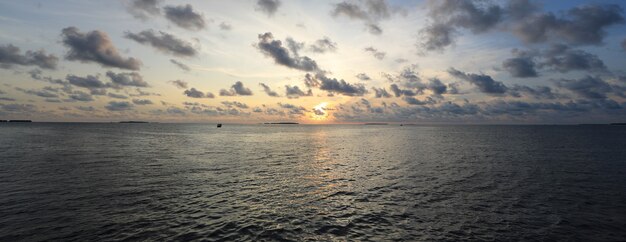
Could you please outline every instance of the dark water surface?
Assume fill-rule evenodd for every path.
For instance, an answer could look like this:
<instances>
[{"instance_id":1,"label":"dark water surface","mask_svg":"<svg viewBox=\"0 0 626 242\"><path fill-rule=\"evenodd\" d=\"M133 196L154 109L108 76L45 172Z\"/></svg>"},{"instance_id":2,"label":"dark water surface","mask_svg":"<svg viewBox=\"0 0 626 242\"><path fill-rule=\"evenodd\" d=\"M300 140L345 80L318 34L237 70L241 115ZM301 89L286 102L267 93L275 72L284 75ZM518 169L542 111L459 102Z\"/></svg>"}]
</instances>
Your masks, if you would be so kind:
<instances>
[{"instance_id":1,"label":"dark water surface","mask_svg":"<svg viewBox=\"0 0 626 242\"><path fill-rule=\"evenodd\" d=\"M186 124L6 124L0 124L0 241L178 240L506 240L554 240L605 241L626 240L626 127L608 126L384 126L338 125L331 126L229 125L217 130L214 125Z\"/></svg>"}]
</instances>

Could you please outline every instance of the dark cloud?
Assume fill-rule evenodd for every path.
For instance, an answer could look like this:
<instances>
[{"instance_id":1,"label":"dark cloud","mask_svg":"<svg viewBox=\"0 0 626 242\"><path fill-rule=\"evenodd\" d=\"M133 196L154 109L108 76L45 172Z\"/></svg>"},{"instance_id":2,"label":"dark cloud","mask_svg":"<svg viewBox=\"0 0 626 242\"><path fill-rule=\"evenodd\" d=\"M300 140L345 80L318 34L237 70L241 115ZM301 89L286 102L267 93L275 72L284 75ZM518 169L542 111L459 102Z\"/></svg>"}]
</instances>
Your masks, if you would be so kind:
<instances>
[{"instance_id":1,"label":"dark cloud","mask_svg":"<svg viewBox=\"0 0 626 242\"><path fill-rule=\"evenodd\" d=\"M271 89L269 86L263 83L259 83L263 88L264 92L269 96L274 97L279 97L280 95L276 92L272 90Z\"/></svg>"},{"instance_id":2,"label":"dark cloud","mask_svg":"<svg viewBox=\"0 0 626 242\"><path fill-rule=\"evenodd\" d=\"M494 30L507 31L512 33L526 43L537 43L550 41L558 43L564 41L569 44L580 45L601 45L606 34L606 28L623 22L622 9L618 5L608 4L603 5L595 4L589 4L576 7L559 14L548 12L539 12L539 6L527 0L511 0L504 4L488 1L473 1L444 0L440 1L431 1L428 7L429 24L420 30L420 41L418 45L425 51L441 51L455 42L455 38L464 30L468 30L474 34L479 34Z\"/></svg>"},{"instance_id":3,"label":"dark cloud","mask_svg":"<svg viewBox=\"0 0 626 242\"><path fill-rule=\"evenodd\" d=\"M541 67L546 67L562 73L575 70L581 70L599 72L606 72L607 69L603 61L598 58L598 56L588 53L582 50L576 50L562 44L556 44L543 53L544 60L540 64Z\"/></svg>"},{"instance_id":4,"label":"dark cloud","mask_svg":"<svg viewBox=\"0 0 626 242\"><path fill-rule=\"evenodd\" d=\"M174 6L167 6L163 8L165 12L165 17L170 21L179 27L184 28L190 30L200 30L205 28L205 22L204 18L201 14L194 12L193 7L189 4L184 5Z\"/></svg>"},{"instance_id":5,"label":"dark cloud","mask_svg":"<svg viewBox=\"0 0 626 242\"><path fill-rule=\"evenodd\" d=\"M150 100L146 99L133 99L132 102L137 105L149 105L154 103Z\"/></svg>"},{"instance_id":6,"label":"dark cloud","mask_svg":"<svg viewBox=\"0 0 626 242\"><path fill-rule=\"evenodd\" d=\"M273 16L277 11L281 4L281 0L258 0L256 6L256 10L259 11L263 12L269 16Z\"/></svg>"},{"instance_id":7,"label":"dark cloud","mask_svg":"<svg viewBox=\"0 0 626 242\"><path fill-rule=\"evenodd\" d=\"M285 85L286 91L286 96L291 99L293 98L297 98L307 96L312 96L313 94L311 89L309 89L306 93L303 91L297 86L295 86Z\"/></svg>"},{"instance_id":8,"label":"dark cloud","mask_svg":"<svg viewBox=\"0 0 626 242\"><path fill-rule=\"evenodd\" d=\"M430 23L424 29L420 30L421 40L420 46L426 50L442 50L454 42L454 37L457 32L457 28L467 29L476 34L486 32L495 26L503 20L503 10L500 6L493 4L482 4L475 1L443 0L439 1L429 1L429 13Z\"/></svg>"},{"instance_id":9,"label":"dark cloud","mask_svg":"<svg viewBox=\"0 0 626 242\"><path fill-rule=\"evenodd\" d=\"M131 0L127 6L127 10L135 17L142 20L147 20L151 16L160 14L160 10L158 6L162 0Z\"/></svg>"},{"instance_id":10,"label":"dark cloud","mask_svg":"<svg viewBox=\"0 0 626 242\"><path fill-rule=\"evenodd\" d=\"M292 104L282 103L278 103L279 106L284 109L287 109L289 115L304 115L307 110L307 109L301 106L294 105Z\"/></svg>"},{"instance_id":11,"label":"dark cloud","mask_svg":"<svg viewBox=\"0 0 626 242\"><path fill-rule=\"evenodd\" d=\"M80 87L91 89L92 89L106 88L110 86L101 81L95 76L89 75L85 77L81 77L73 75L68 75L67 74L66 79L71 84Z\"/></svg>"},{"instance_id":12,"label":"dark cloud","mask_svg":"<svg viewBox=\"0 0 626 242\"><path fill-rule=\"evenodd\" d=\"M396 84L391 84L390 86L390 90L393 92L396 97L407 96L414 96L418 94L412 90L406 89L402 89Z\"/></svg>"},{"instance_id":13,"label":"dark cloud","mask_svg":"<svg viewBox=\"0 0 626 242\"><path fill-rule=\"evenodd\" d=\"M73 93L69 95L70 99L71 100L87 102L92 101L94 100L92 95L84 92L82 91L74 91Z\"/></svg>"},{"instance_id":14,"label":"dark cloud","mask_svg":"<svg viewBox=\"0 0 626 242\"><path fill-rule=\"evenodd\" d=\"M310 88L315 87L319 87L320 84L318 80L312 75L308 73L306 74L305 75L304 82L306 87Z\"/></svg>"},{"instance_id":15,"label":"dark cloud","mask_svg":"<svg viewBox=\"0 0 626 242\"><path fill-rule=\"evenodd\" d=\"M141 62L134 58L123 58L115 47L106 33L97 30L86 33L81 33L77 27L69 27L62 30L63 44L69 48L66 59L71 60L75 60L83 62L95 62L107 67L115 67L123 69L138 70L140 69Z\"/></svg>"},{"instance_id":16,"label":"dark cloud","mask_svg":"<svg viewBox=\"0 0 626 242\"><path fill-rule=\"evenodd\" d=\"M364 73L360 73L356 75L357 78L364 81L368 81L372 79L366 74Z\"/></svg>"},{"instance_id":17,"label":"dark cloud","mask_svg":"<svg viewBox=\"0 0 626 242\"><path fill-rule=\"evenodd\" d=\"M52 91L48 90L42 90L30 89L16 88L16 90L20 91L26 94L37 96L45 98L58 98L59 96L58 94Z\"/></svg>"},{"instance_id":18,"label":"dark cloud","mask_svg":"<svg viewBox=\"0 0 626 242\"><path fill-rule=\"evenodd\" d=\"M250 89L245 87L242 82L238 81L234 84L233 84L229 90L223 89L220 90L220 96L238 96L236 95L244 96L248 96L253 95L253 93Z\"/></svg>"},{"instance_id":19,"label":"dark cloud","mask_svg":"<svg viewBox=\"0 0 626 242\"><path fill-rule=\"evenodd\" d=\"M347 83L344 79L340 80L333 78L329 78L322 74L317 74L315 79L318 79L320 83L319 88L323 90L327 91L331 93L339 93L348 96L361 96L368 92L367 91L364 85L360 84L353 84Z\"/></svg>"},{"instance_id":20,"label":"dark cloud","mask_svg":"<svg viewBox=\"0 0 626 242\"><path fill-rule=\"evenodd\" d=\"M448 87L438 79L436 78L431 78L428 83L427 88L433 92L434 94L439 95L443 94L447 92Z\"/></svg>"},{"instance_id":21,"label":"dark cloud","mask_svg":"<svg viewBox=\"0 0 626 242\"><path fill-rule=\"evenodd\" d=\"M183 63L173 59L170 59L171 64L172 63L181 69L185 71L189 71L191 70L190 67Z\"/></svg>"},{"instance_id":22,"label":"dark cloud","mask_svg":"<svg viewBox=\"0 0 626 242\"><path fill-rule=\"evenodd\" d=\"M117 74L111 71L107 71L106 76L110 78L112 82L114 87L128 86L141 87L147 87L149 86L147 82L143 80L143 77L138 73L133 72L129 73L121 73Z\"/></svg>"},{"instance_id":23,"label":"dark cloud","mask_svg":"<svg viewBox=\"0 0 626 242\"><path fill-rule=\"evenodd\" d=\"M391 9L384 0L365 0L367 1L352 2L344 1L334 5L331 15L334 17L344 16L350 19L355 20L362 21L366 28L371 34L378 35L384 33L378 22L381 20L390 18L391 15L396 12Z\"/></svg>"},{"instance_id":24,"label":"dark cloud","mask_svg":"<svg viewBox=\"0 0 626 242\"><path fill-rule=\"evenodd\" d=\"M194 98L215 98L215 96L213 93L209 92L205 93L194 88L190 88L192 89L186 90L185 89L184 94L189 97Z\"/></svg>"},{"instance_id":25,"label":"dark cloud","mask_svg":"<svg viewBox=\"0 0 626 242\"><path fill-rule=\"evenodd\" d=\"M0 102L0 110L7 112L14 113L28 113L36 111L36 106L35 106L31 104L1 104Z\"/></svg>"},{"instance_id":26,"label":"dark cloud","mask_svg":"<svg viewBox=\"0 0 626 242\"><path fill-rule=\"evenodd\" d=\"M513 77L526 78L533 77L537 77L538 75L536 68L537 67L534 59L537 54L525 51L522 51L515 49L511 52L516 56L514 58L510 58L506 60L502 63L503 68L510 73Z\"/></svg>"},{"instance_id":27,"label":"dark cloud","mask_svg":"<svg viewBox=\"0 0 626 242\"><path fill-rule=\"evenodd\" d=\"M626 87L619 86L611 84L605 81L598 77L587 76L579 79L561 79L555 81L557 86L568 90L582 97L590 99L603 99L607 98L607 95L613 93L617 95L623 95L626 91Z\"/></svg>"},{"instance_id":28,"label":"dark cloud","mask_svg":"<svg viewBox=\"0 0 626 242\"><path fill-rule=\"evenodd\" d=\"M124 95L120 94L112 93L108 93L107 96L112 98L121 99L128 99L128 97Z\"/></svg>"},{"instance_id":29,"label":"dark cloud","mask_svg":"<svg viewBox=\"0 0 626 242\"><path fill-rule=\"evenodd\" d=\"M125 111L130 110L134 107L133 104L130 103L125 101L120 102L114 101L110 101L105 107L107 110L112 111Z\"/></svg>"},{"instance_id":30,"label":"dark cloud","mask_svg":"<svg viewBox=\"0 0 626 242\"><path fill-rule=\"evenodd\" d=\"M222 101L221 103L229 108L235 107L243 109L247 109L250 107L244 103L239 102L235 101Z\"/></svg>"},{"instance_id":31,"label":"dark cloud","mask_svg":"<svg viewBox=\"0 0 626 242\"><path fill-rule=\"evenodd\" d=\"M525 18L514 26L513 33L527 43L533 43L544 42L549 40L564 41L571 44L580 45L601 45L606 34L606 28L617 24L623 23L624 19L622 15L623 10L617 5L609 4L605 5L589 4L575 7L560 15L555 14L550 12L546 13L537 13Z\"/></svg>"},{"instance_id":32,"label":"dark cloud","mask_svg":"<svg viewBox=\"0 0 626 242\"><path fill-rule=\"evenodd\" d=\"M324 39L319 39L315 41L315 43L309 46L309 50L313 52L319 53L334 52L337 50L337 43L334 42L327 37L322 38Z\"/></svg>"},{"instance_id":33,"label":"dark cloud","mask_svg":"<svg viewBox=\"0 0 626 242\"><path fill-rule=\"evenodd\" d=\"M426 100L419 100L413 97L407 96L406 96L402 99L406 102L411 105L426 105L435 104L436 102L435 100L429 97L426 98Z\"/></svg>"},{"instance_id":34,"label":"dark cloud","mask_svg":"<svg viewBox=\"0 0 626 242\"><path fill-rule=\"evenodd\" d=\"M248 88L244 87L243 83L239 81L238 81L233 85L232 85L231 89L234 90L237 95L239 95L246 96L253 95L252 91Z\"/></svg>"},{"instance_id":35,"label":"dark cloud","mask_svg":"<svg viewBox=\"0 0 626 242\"><path fill-rule=\"evenodd\" d=\"M10 44L8 45L0 46L0 68L9 68L13 65L31 66L32 65L37 66L41 68L48 69L56 69L58 61L58 57L51 54L46 54L44 50L32 51L26 51L26 53L22 55L19 48Z\"/></svg>"},{"instance_id":36,"label":"dark cloud","mask_svg":"<svg viewBox=\"0 0 626 242\"><path fill-rule=\"evenodd\" d=\"M553 92L552 88L545 86L541 86L533 88L531 87L520 85L514 85L513 87L509 88L509 92L512 96L517 97L519 97L523 95L528 96L539 99L553 99L563 96Z\"/></svg>"},{"instance_id":37,"label":"dark cloud","mask_svg":"<svg viewBox=\"0 0 626 242\"><path fill-rule=\"evenodd\" d=\"M388 98L392 96L387 92L387 90L383 88L378 88L374 87L371 89L373 89L375 93L375 97L378 98Z\"/></svg>"},{"instance_id":38,"label":"dark cloud","mask_svg":"<svg viewBox=\"0 0 626 242\"><path fill-rule=\"evenodd\" d=\"M145 30L138 33L126 32L125 35L126 38L130 39L142 44L148 44L156 49L166 53L178 56L189 57L197 55L197 50L189 42L182 40L171 34L161 31L157 33L153 30Z\"/></svg>"},{"instance_id":39,"label":"dark cloud","mask_svg":"<svg viewBox=\"0 0 626 242\"><path fill-rule=\"evenodd\" d=\"M363 50L366 52L370 52L376 58L380 60L384 59L384 58L386 54L385 52L379 51L376 49L372 47L368 47Z\"/></svg>"},{"instance_id":40,"label":"dark cloud","mask_svg":"<svg viewBox=\"0 0 626 242\"><path fill-rule=\"evenodd\" d=\"M91 112L97 110L94 107L90 106L76 106L75 108L78 110L87 112Z\"/></svg>"},{"instance_id":41,"label":"dark cloud","mask_svg":"<svg viewBox=\"0 0 626 242\"><path fill-rule=\"evenodd\" d=\"M232 30L232 25L228 23L224 22L221 22L219 25L219 27L221 30L228 31Z\"/></svg>"},{"instance_id":42,"label":"dark cloud","mask_svg":"<svg viewBox=\"0 0 626 242\"><path fill-rule=\"evenodd\" d=\"M448 69L448 73L455 77L469 82L477 87L481 92L489 94L497 95L506 93L508 89L502 82L495 81L494 79L487 75L481 74L465 73L460 71L453 68Z\"/></svg>"},{"instance_id":43,"label":"dark cloud","mask_svg":"<svg viewBox=\"0 0 626 242\"><path fill-rule=\"evenodd\" d=\"M272 33L268 32L268 33L258 35L259 41L256 46L265 55L273 58L276 64L284 65L291 68L300 70L305 71L320 71L320 70L316 62L312 59L306 56L300 57L297 52L297 48L292 48L292 53L286 48L282 44L281 40L274 40ZM292 40L291 43L295 43ZM293 45L289 47L295 47Z\"/></svg>"},{"instance_id":44,"label":"dark cloud","mask_svg":"<svg viewBox=\"0 0 626 242\"><path fill-rule=\"evenodd\" d=\"M178 88L182 89L186 89L188 87L188 83L182 80L174 80L172 81L168 81L168 83L170 83L177 87Z\"/></svg>"}]
</instances>

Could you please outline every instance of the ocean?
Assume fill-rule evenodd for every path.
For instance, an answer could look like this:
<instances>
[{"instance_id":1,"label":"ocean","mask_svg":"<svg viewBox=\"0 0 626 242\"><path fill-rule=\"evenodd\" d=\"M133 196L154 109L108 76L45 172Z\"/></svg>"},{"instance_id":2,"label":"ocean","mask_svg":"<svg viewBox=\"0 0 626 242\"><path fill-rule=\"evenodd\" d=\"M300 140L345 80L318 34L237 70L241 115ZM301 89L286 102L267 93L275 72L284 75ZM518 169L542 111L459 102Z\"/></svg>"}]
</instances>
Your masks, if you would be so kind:
<instances>
[{"instance_id":1,"label":"ocean","mask_svg":"<svg viewBox=\"0 0 626 242\"><path fill-rule=\"evenodd\" d=\"M371 241L403 240L419 241L497 240L502 241L536 240L553 241L625 241L626 235L626 126L593 125L587 126L505 126L293 125L246 125L226 124L219 129L213 124L40 123L0 123L0 241L108 241L112 240L145 241L181 240L270 241L332 240Z\"/></svg>"}]
</instances>

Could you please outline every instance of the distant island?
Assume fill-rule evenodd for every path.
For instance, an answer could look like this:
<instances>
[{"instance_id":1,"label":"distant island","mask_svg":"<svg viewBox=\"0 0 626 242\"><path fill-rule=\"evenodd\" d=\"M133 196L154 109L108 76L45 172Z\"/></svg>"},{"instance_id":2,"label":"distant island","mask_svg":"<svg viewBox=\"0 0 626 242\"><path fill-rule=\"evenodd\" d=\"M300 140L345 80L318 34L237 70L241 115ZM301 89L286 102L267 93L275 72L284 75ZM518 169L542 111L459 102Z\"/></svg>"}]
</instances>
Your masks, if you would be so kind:
<instances>
[{"instance_id":1,"label":"distant island","mask_svg":"<svg viewBox=\"0 0 626 242\"><path fill-rule=\"evenodd\" d=\"M118 123L148 123L150 122L144 121L121 121Z\"/></svg>"},{"instance_id":2,"label":"distant island","mask_svg":"<svg viewBox=\"0 0 626 242\"><path fill-rule=\"evenodd\" d=\"M0 122L5 122L20 123L29 123L33 121L31 120L0 120Z\"/></svg>"},{"instance_id":3,"label":"distant island","mask_svg":"<svg viewBox=\"0 0 626 242\"><path fill-rule=\"evenodd\" d=\"M621 125L619 126L623 125L626 125L626 123L610 123L610 125Z\"/></svg>"},{"instance_id":4,"label":"distant island","mask_svg":"<svg viewBox=\"0 0 626 242\"><path fill-rule=\"evenodd\" d=\"M388 125L388 123L373 122L369 123L364 123L364 125Z\"/></svg>"},{"instance_id":5,"label":"distant island","mask_svg":"<svg viewBox=\"0 0 626 242\"><path fill-rule=\"evenodd\" d=\"M267 123L263 123L266 124L300 124L296 122L269 122Z\"/></svg>"}]
</instances>

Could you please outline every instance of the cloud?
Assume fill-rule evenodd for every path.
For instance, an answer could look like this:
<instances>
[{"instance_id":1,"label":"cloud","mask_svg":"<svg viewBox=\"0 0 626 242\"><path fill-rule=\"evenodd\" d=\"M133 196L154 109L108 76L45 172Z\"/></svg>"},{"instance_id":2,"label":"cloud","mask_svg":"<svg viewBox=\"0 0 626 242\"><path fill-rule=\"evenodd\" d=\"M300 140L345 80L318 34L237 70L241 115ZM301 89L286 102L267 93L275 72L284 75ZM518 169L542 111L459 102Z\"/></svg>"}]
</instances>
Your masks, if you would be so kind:
<instances>
[{"instance_id":1,"label":"cloud","mask_svg":"<svg viewBox=\"0 0 626 242\"><path fill-rule=\"evenodd\" d=\"M545 86L541 86L533 88L531 87L520 85L514 85L513 87L509 88L509 91L512 96L517 97L524 95L539 99L555 99L562 96L562 95L553 92L552 88Z\"/></svg>"},{"instance_id":2,"label":"cloud","mask_svg":"<svg viewBox=\"0 0 626 242\"><path fill-rule=\"evenodd\" d=\"M540 64L541 67L547 67L562 73L577 70L581 70L599 72L605 72L607 69L603 61L598 58L598 56L588 53L582 50L575 50L566 45L560 44L555 44L543 54L544 59Z\"/></svg>"},{"instance_id":3,"label":"cloud","mask_svg":"<svg viewBox=\"0 0 626 242\"><path fill-rule=\"evenodd\" d=\"M165 53L171 54L176 56L189 57L197 55L197 50L189 42L182 40L171 34L161 31L158 32L158 34L153 30L145 30L138 33L126 32L125 35L126 38L130 39L142 44L148 44L157 49Z\"/></svg>"},{"instance_id":4,"label":"cloud","mask_svg":"<svg viewBox=\"0 0 626 242\"><path fill-rule=\"evenodd\" d=\"M391 84L390 86L390 90L393 92L396 97L407 96L414 96L418 94L412 90L406 89L402 89L396 84Z\"/></svg>"},{"instance_id":5,"label":"cloud","mask_svg":"<svg viewBox=\"0 0 626 242\"><path fill-rule=\"evenodd\" d=\"M512 52L515 57L507 59L503 63L503 68L509 72L512 76L524 78L538 76L537 69L545 69L562 73L573 71L608 72L607 68L602 60L597 56L581 50L572 49L571 47L563 44L554 44L544 51L532 50L524 51L513 48Z\"/></svg>"},{"instance_id":6,"label":"cloud","mask_svg":"<svg viewBox=\"0 0 626 242\"><path fill-rule=\"evenodd\" d=\"M624 51L626 51L626 39L625 39L621 42L621 46Z\"/></svg>"},{"instance_id":7,"label":"cloud","mask_svg":"<svg viewBox=\"0 0 626 242\"><path fill-rule=\"evenodd\" d=\"M402 99L406 102L411 105L424 105L435 104L436 102L435 100L429 97L426 98L426 100L419 100L413 97L407 96L406 96Z\"/></svg>"},{"instance_id":8,"label":"cloud","mask_svg":"<svg viewBox=\"0 0 626 242\"><path fill-rule=\"evenodd\" d=\"M229 90L223 89L220 90L220 96L234 96L238 95L243 96L248 96L253 95L253 92L248 88L244 87L243 83L239 81L238 81L234 84L233 84Z\"/></svg>"},{"instance_id":9,"label":"cloud","mask_svg":"<svg viewBox=\"0 0 626 242\"><path fill-rule=\"evenodd\" d=\"M35 106L31 104L1 104L0 102L0 110L7 112L14 113L28 113L36 111L36 106Z\"/></svg>"},{"instance_id":10,"label":"cloud","mask_svg":"<svg viewBox=\"0 0 626 242\"><path fill-rule=\"evenodd\" d=\"M49 90L40 90L30 89L16 88L16 90L20 91L26 94L37 96L45 98L58 98L59 96L58 94L53 92Z\"/></svg>"},{"instance_id":11,"label":"cloud","mask_svg":"<svg viewBox=\"0 0 626 242\"><path fill-rule=\"evenodd\" d=\"M76 106L75 108L78 110L87 112L91 112L97 110L94 107L90 106Z\"/></svg>"},{"instance_id":12,"label":"cloud","mask_svg":"<svg viewBox=\"0 0 626 242\"><path fill-rule=\"evenodd\" d=\"M69 48L66 59L71 60L75 60L83 62L95 62L106 67L115 67L123 69L136 70L140 69L141 62L134 58L123 58L115 47L106 33L97 30L86 33L81 33L77 27L67 27L62 30L63 44Z\"/></svg>"},{"instance_id":13,"label":"cloud","mask_svg":"<svg viewBox=\"0 0 626 242\"><path fill-rule=\"evenodd\" d=\"M386 89L382 88L378 88L374 87L371 89L373 89L375 93L375 97L378 98L387 98L391 97L391 94L388 93Z\"/></svg>"},{"instance_id":14,"label":"cloud","mask_svg":"<svg viewBox=\"0 0 626 242\"><path fill-rule=\"evenodd\" d=\"M194 98L215 98L215 96L213 93L209 92L205 93L194 88L190 88L192 89L186 90L185 89L184 94L189 97Z\"/></svg>"},{"instance_id":15,"label":"cloud","mask_svg":"<svg viewBox=\"0 0 626 242\"><path fill-rule=\"evenodd\" d=\"M276 92L272 90L271 89L269 86L263 83L259 83L263 88L265 93L269 96L274 97L279 97L280 95Z\"/></svg>"},{"instance_id":16,"label":"cloud","mask_svg":"<svg viewBox=\"0 0 626 242\"><path fill-rule=\"evenodd\" d=\"M32 66L32 65L37 66L41 68L48 69L56 69L58 62L58 57L51 54L46 54L44 50L34 51L27 51L23 56L20 52L19 48L10 44L6 45L0 47L0 68L9 68L13 65Z\"/></svg>"},{"instance_id":17,"label":"cloud","mask_svg":"<svg viewBox=\"0 0 626 242\"><path fill-rule=\"evenodd\" d=\"M624 95L624 92L626 92L626 87L619 86L610 84L598 77L587 76L579 79L565 79L555 80L557 86L568 90L575 93L580 96L585 98L592 99L603 99L607 98L607 95L611 93L618 95Z\"/></svg>"},{"instance_id":18,"label":"cloud","mask_svg":"<svg viewBox=\"0 0 626 242\"><path fill-rule=\"evenodd\" d=\"M435 50L442 50L453 43L457 32L457 28L469 29L474 34L485 32L497 25L503 18L503 10L500 6L491 4L475 4L475 1L442 0L440 1L431 1L427 4L429 9L428 16L430 19L430 24L420 30L420 34L421 42L418 44L423 48L430 51Z\"/></svg>"},{"instance_id":19,"label":"cloud","mask_svg":"<svg viewBox=\"0 0 626 242\"><path fill-rule=\"evenodd\" d=\"M304 71L320 71L320 70L316 62L312 59L306 56L300 57L297 52L298 48L293 46L294 41L290 41L292 44L292 53L286 48L282 44L281 40L274 40L272 33L268 32L267 33L258 35L259 41L256 45L259 50L265 55L274 59L275 63L281 65L291 68Z\"/></svg>"},{"instance_id":20,"label":"cloud","mask_svg":"<svg viewBox=\"0 0 626 242\"><path fill-rule=\"evenodd\" d=\"M170 59L171 64L172 63L181 69L185 71L190 71L191 69L190 67L183 63L173 59Z\"/></svg>"},{"instance_id":21,"label":"cloud","mask_svg":"<svg viewBox=\"0 0 626 242\"><path fill-rule=\"evenodd\" d=\"M322 38L324 39L319 39L315 41L315 43L309 46L309 50L312 52L318 53L335 52L337 49L337 43L332 41L327 37Z\"/></svg>"},{"instance_id":22,"label":"cloud","mask_svg":"<svg viewBox=\"0 0 626 242\"><path fill-rule=\"evenodd\" d=\"M363 96L367 91L364 85L360 84L353 84L347 83L344 79L340 80L333 78L329 78L322 74L317 74L316 77L320 82L319 89L327 91L331 93L338 93L342 94L346 96Z\"/></svg>"},{"instance_id":23,"label":"cloud","mask_svg":"<svg viewBox=\"0 0 626 242\"><path fill-rule=\"evenodd\" d=\"M508 89L502 82L495 81L494 79L487 75L481 74L465 73L460 71L453 68L450 68L448 71L449 74L460 79L467 81L476 86L481 92L494 95L497 95L506 93Z\"/></svg>"},{"instance_id":24,"label":"cloud","mask_svg":"<svg viewBox=\"0 0 626 242\"><path fill-rule=\"evenodd\" d=\"M606 28L623 22L622 9L617 5L607 4L603 5L595 4L588 4L572 8L558 15L551 12L540 12L538 6L527 0L512 0L503 5L496 2L475 1L441 0L443 1L430 1L428 5L429 24L420 30L420 40L418 44L422 50L431 51L442 51L447 47L454 44L456 37L461 34L461 30L468 30L474 34L480 34L495 30L510 32L526 43L541 43L549 41L558 43L564 41L569 44L578 45L601 45L606 34Z\"/></svg>"},{"instance_id":25,"label":"cloud","mask_svg":"<svg viewBox=\"0 0 626 242\"><path fill-rule=\"evenodd\" d=\"M74 91L73 93L69 95L71 101L72 100L86 102L92 101L94 100L92 95L84 92L82 91Z\"/></svg>"},{"instance_id":26,"label":"cloud","mask_svg":"<svg viewBox=\"0 0 626 242\"><path fill-rule=\"evenodd\" d=\"M282 103L278 103L279 106L284 109L287 109L289 115L304 115L307 110L307 109L301 106L294 105L292 104Z\"/></svg>"},{"instance_id":27,"label":"cloud","mask_svg":"<svg viewBox=\"0 0 626 242\"><path fill-rule=\"evenodd\" d=\"M101 81L95 76L89 75L85 77L81 77L69 74L66 76L66 80L71 84L80 87L91 89L105 88L109 87L108 85Z\"/></svg>"},{"instance_id":28,"label":"cloud","mask_svg":"<svg viewBox=\"0 0 626 242\"><path fill-rule=\"evenodd\" d=\"M158 5L162 0L132 0L128 3L127 8L128 12L136 18L143 20L147 20L151 16L160 14L160 10Z\"/></svg>"},{"instance_id":29,"label":"cloud","mask_svg":"<svg viewBox=\"0 0 626 242\"><path fill-rule=\"evenodd\" d=\"M439 80L440 79L435 78L431 78L428 83L427 88L433 92L434 94L439 95L446 93L448 87Z\"/></svg>"},{"instance_id":30,"label":"cloud","mask_svg":"<svg viewBox=\"0 0 626 242\"><path fill-rule=\"evenodd\" d=\"M517 57L506 59L502 64L503 68L509 72L513 77L525 78L532 77L537 77L538 75L535 63L532 57L526 56L521 56Z\"/></svg>"},{"instance_id":31,"label":"cloud","mask_svg":"<svg viewBox=\"0 0 626 242\"><path fill-rule=\"evenodd\" d=\"M221 103L228 107L229 108L235 107L243 109L247 109L250 107L244 103L239 102L235 101L222 101Z\"/></svg>"},{"instance_id":32,"label":"cloud","mask_svg":"<svg viewBox=\"0 0 626 242\"><path fill-rule=\"evenodd\" d=\"M305 73L305 78L304 80L305 86L309 88L314 87L319 87L320 83L314 76L308 73L306 75Z\"/></svg>"},{"instance_id":33,"label":"cloud","mask_svg":"<svg viewBox=\"0 0 626 242\"><path fill-rule=\"evenodd\" d=\"M167 6L163 8L165 12L165 17L170 21L179 27L184 28L190 30L200 30L205 28L205 22L204 17L200 14L194 12L193 7L189 4L184 5L174 6Z\"/></svg>"},{"instance_id":34,"label":"cloud","mask_svg":"<svg viewBox=\"0 0 626 242\"><path fill-rule=\"evenodd\" d=\"M623 23L624 19L622 15L623 10L618 5L608 4L604 5L592 4L575 7L565 12L560 16L550 12L546 13L538 13L531 15L516 23L512 31L517 36L526 43L538 43L550 40L561 41L576 45L601 45L606 34L606 28L613 25Z\"/></svg>"},{"instance_id":35,"label":"cloud","mask_svg":"<svg viewBox=\"0 0 626 242\"><path fill-rule=\"evenodd\" d=\"M112 111L125 111L130 110L134 107L133 104L130 103L125 101L120 102L114 101L110 101L105 107L107 110Z\"/></svg>"},{"instance_id":36,"label":"cloud","mask_svg":"<svg viewBox=\"0 0 626 242\"><path fill-rule=\"evenodd\" d=\"M365 73L360 73L356 75L357 78L363 81L368 81L372 79Z\"/></svg>"},{"instance_id":37,"label":"cloud","mask_svg":"<svg viewBox=\"0 0 626 242\"><path fill-rule=\"evenodd\" d=\"M113 93L108 93L107 96L112 98L121 99L128 99L128 97L124 95Z\"/></svg>"},{"instance_id":38,"label":"cloud","mask_svg":"<svg viewBox=\"0 0 626 242\"><path fill-rule=\"evenodd\" d=\"M256 10L259 11L263 12L269 16L273 16L277 11L281 4L281 0L258 0L256 6Z\"/></svg>"},{"instance_id":39,"label":"cloud","mask_svg":"<svg viewBox=\"0 0 626 242\"><path fill-rule=\"evenodd\" d=\"M143 80L143 77L138 73L133 72L129 73L121 73L117 74L111 71L107 71L106 76L110 78L112 81L113 85L118 87L121 86L145 87L149 86L147 82Z\"/></svg>"},{"instance_id":40,"label":"cloud","mask_svg":"<svg viewBox=\"0 0 626 242\"><path fill-rule=\"evenodd\" d=\"M172 81L168 81L168 83L170 83L177 87L178 88L182 89L186 89L188 87L188 83L182 80L174 80Z\"/></svg>"},{"instance_id":41,"label":"cloud","mask_svg":"<svg viewBox=\"0 0 626 242\"><path fill-rule=\"evenodd\" d=\"M312 96L313 94L311 89L309 89L306 93L301 90L298 86L295 86L285 85L286 91L286 96L290 99L296 99L300 97L308 96Z\"/></svg>"},{"instance_id":42,"label":"cloud","mask_svg":"<svg viewBox=\"0 0 626 242\"><path fill-rule=\"evenodd\" d=\"M379 51L376 49L372 47L368 47L363 50L366 52L371 52L374 57L380 60L384 59L384 58L386 54L385 52Z\"/></svg>"},{"instance_id":43,"label":"cloud","mask_svg":"<svg viewBox=\"0 0 626 242\"><path fill-rule=\"evenodd\" d=\"M219 25L219 27L221 30L228 31L232 30L232 25L228 23L224 22L221 22Z\"/></svg>"},{"instance_id":44,"label":"cloud","mask_svg":"<svg viewBox=\"0 0 626 242\"><path fill-rule=\"evenodd\" d=\"M375 35L379 35L384 32L378 23L381 20L390 18L391 15L396 12L391 9L384 0L368 0L366 1L360 1L356 3L345 1L335 4L330 14L334 17L338 17L343 16L353 20L362 21L368 32Z\"/></svg>"},{"instance_id":45,"label":"cloud","mask_svg":"<svg viewBox=\"0 0 626 242\"><path fill-rule=\"evenodd\" d=\"M146 99L133 99L132 102L137 105L149 105L154 103L150 100Z\"/></svg>"}]
</instances>

